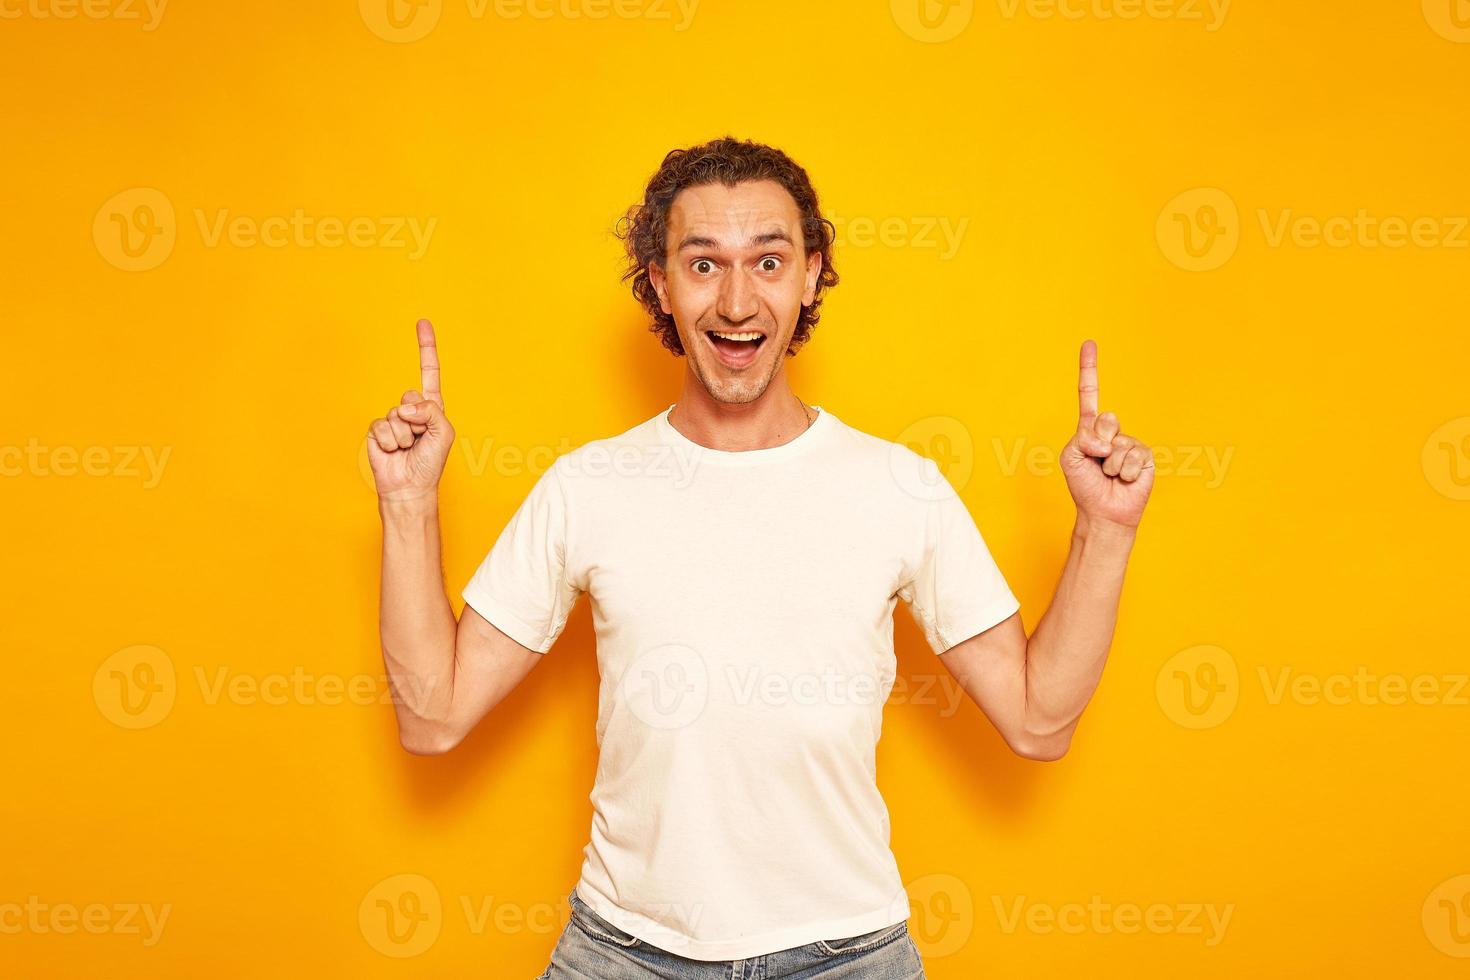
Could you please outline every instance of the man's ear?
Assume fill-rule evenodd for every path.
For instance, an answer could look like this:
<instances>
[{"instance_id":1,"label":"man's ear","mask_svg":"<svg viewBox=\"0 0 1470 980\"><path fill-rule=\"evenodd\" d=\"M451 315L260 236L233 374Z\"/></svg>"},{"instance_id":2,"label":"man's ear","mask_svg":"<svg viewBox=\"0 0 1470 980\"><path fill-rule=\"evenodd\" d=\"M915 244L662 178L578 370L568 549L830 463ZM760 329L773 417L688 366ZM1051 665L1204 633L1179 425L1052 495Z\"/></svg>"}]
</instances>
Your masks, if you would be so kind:
<instances>
[{"instance_id":1,"label":"man's ear","mask_svg":"<svg viewBox=\"0 0 1470 980\"><path fill-rule=\"evenodd\" d=\"M668 315L672 315L672 310L668 300L667 291L667 283L664 271L658 263L650 263L648 267L649 278L658 295L662 312Z\"/></svg>"},{"instance_id":2,"label":"man's ear","mask_svg":"<svg viewBox=\"0 0 1470 980\"><path fill-rule=\"evenodd\" d=\"M805 288L802 300L802 307L810 306L814 302L816 288L823 265L821 251L814 251L807 256L807 264Z\"/></svg>"}]
</instances>

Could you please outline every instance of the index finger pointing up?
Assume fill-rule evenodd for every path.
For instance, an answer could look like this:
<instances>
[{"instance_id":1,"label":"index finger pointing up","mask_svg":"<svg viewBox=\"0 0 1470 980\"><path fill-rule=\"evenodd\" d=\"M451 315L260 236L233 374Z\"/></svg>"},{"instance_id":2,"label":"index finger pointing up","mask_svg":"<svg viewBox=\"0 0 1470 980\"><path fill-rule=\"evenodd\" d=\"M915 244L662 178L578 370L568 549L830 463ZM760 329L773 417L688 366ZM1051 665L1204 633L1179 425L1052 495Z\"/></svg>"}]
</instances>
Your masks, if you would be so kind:
<instances>
[{"instance_id":1,"label":"index finger pointing up","mask_svg":"<svg viewBox=\"0 0 1470 980\"><path fill-rule=\"evenodd\" d=\"M1088 339L1083 342L1080 353L1078 394L1079 398L1079 422L1090 423L1098 417L1098 393L1097 348L1094 340Z\"/></svg>"},{"instance_id":2,"label":"index finger pointing up","mask_svg":"<svg viewBox=\"0 0 1470 980\"><path fill-rule=\"evenodd\" d=\"M440 369L434 330L431 323L426 319L420 319L417 323L417 334L421 372L421 385L420 389L425 400L434 402L443 410L444 404L440 384Z\"/></svg>"}]
</instances>

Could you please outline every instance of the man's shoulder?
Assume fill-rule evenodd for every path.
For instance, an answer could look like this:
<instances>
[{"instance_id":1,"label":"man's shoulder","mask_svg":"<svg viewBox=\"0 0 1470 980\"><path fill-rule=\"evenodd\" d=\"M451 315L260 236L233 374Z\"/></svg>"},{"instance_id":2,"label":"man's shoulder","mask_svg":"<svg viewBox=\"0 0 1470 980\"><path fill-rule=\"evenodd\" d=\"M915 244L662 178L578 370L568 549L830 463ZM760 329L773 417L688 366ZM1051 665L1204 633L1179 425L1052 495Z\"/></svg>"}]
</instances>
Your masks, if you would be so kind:
<instances>
[{"instance_id":1,"label":"man's shoulder","mask_svg":"<svg viewBox=\"0 0 1470 980\"><path fill-rule=\"evenodd\" d=\"M618 433L589 440L557 456L551 466L565 483L579 475L615 475L637 471L636 461L667 448L660 437L657 426L658 416L656 415L632 425Z\"/></svg>"},{"instance_id":2,"label":"man's shoulder","mask_svg":"<svg viewBox=\"0 0 1470 980\"><path fill-rule=\"evenodd\" d=\"M833 415L830 420L836 433L835 443L844 451L854 456L899 470L908 471L923 468L926 463L932 464L932 460L907 441L890 439L854 426Z\"/></svg>"},{"instance_id":3,"label":"man's shoulder","mask_svg":"<svg viewBox=\"0 0 1470 980\"><path fill-rule=\"evenodd\" d=\"M884 499L899 502L904 508L917 507L922 508L930 502L951 496L955 493L936 457L951 464L962 449L941 435L926 439L922 426L906 428L896 439L884 437L845 423L834 417L836 435L832 442L841 447L842 455L853 463L860 472L859 477L870 492Z\"/></svg>"},{"instance_id":4,"label":"man's shoulder","mask_svg":"<svg viewBox=\"0 0 1470 980\"><path fill-rule=\"evenodd\" d=\"M938 464L923 451L931 448L902 439L894 440L857 427L828 410L826 438L814 458L838 459L862 472L858 476L866 480L886 474L889 479L882 481L903 488L931 484ZM563 482L577 475L635 475L664 464L664 457L678 452L660 432L660 415L656 414L614 434L589 440L558 456L552 465Z\"/></svg>"},{"instance_id":5,"label":"man's shoulder","mask_svg":"<svg viewBox=\"0 0 1470 980\"><path fill-rule=\"evenodd\" d=\"M624 446L640 446L654 444L659 441L657 428L658 414L636 423L617 433L590 439L562 456L567 457L583 456Z\"/></svg>"}]
</instances>

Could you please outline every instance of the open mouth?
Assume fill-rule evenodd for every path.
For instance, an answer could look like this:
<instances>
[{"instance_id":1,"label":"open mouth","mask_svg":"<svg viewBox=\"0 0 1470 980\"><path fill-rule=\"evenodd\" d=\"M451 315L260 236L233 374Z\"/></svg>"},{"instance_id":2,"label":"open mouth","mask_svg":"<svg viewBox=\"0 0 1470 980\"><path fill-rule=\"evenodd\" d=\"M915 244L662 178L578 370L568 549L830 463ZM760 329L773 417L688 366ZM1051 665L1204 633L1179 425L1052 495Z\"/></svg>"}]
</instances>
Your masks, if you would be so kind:
<instances>
[{"instance_id":1,"label":"open mouth","mask_svg":"<svg viewBox=\"0 0 1470 980\"><path fill-rule=\"evenodd\" d=\"M733 368L743 367L754 360L758 351L767 339L763 331L755 330L729 331L706 330L704 336L714 349L722 363Z\"/></svg>"}]
</instances>

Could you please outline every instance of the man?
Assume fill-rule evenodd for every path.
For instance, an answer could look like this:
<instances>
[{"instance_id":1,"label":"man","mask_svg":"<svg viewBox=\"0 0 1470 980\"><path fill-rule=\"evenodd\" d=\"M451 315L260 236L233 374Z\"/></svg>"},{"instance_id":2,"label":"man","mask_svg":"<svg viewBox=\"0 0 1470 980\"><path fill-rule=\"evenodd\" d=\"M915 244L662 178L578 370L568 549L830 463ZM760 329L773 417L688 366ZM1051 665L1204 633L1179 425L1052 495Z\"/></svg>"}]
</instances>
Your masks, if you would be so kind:
<instances>
[{"instance_id":1,"label":"man","mask_svg":"<svg viewBox=\"0 0 1470 980\"><path fill-rule=\"evenodd\" d=\"M706 977L906 978L923 976L874 772L882 708L893 682L892 610L903 599L938 657L1018 754L1043 761L1062 757L1103 671L1126 565L1154 474L1151 451L1098 409L1096 346L1087 340L1080 352L1078 426L1060 458L1077 511L1068 558L1050 607L1028 638L1013 596L969 513L935 463L907 448L857 430L792 392L784 366L813 330L823 290L833 285L832 234L805 171L777 149L727 138L668 155L624 226L634 293L653 317L653 331L688 367L678 401L645 422L561 456L539 479L463 591L466 606L457 623L441 578L436 487L455 433L446 418L434 332L426 320L417 324L423 385L371 426L368 444L384 528L381 634L403 745L412 753L443 753L459 742L549 651L581 593L591 595L601 679L593 826L567 924L544 978Z\"/></svg>"}]
</instances>

